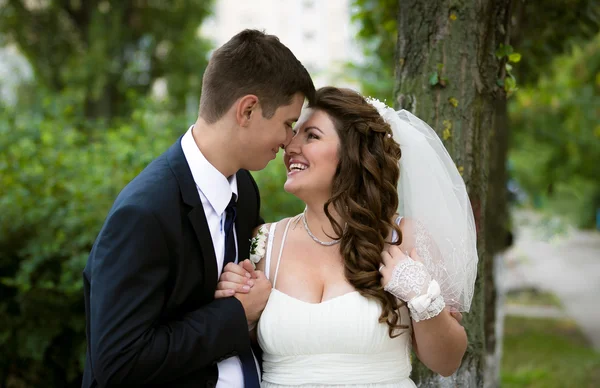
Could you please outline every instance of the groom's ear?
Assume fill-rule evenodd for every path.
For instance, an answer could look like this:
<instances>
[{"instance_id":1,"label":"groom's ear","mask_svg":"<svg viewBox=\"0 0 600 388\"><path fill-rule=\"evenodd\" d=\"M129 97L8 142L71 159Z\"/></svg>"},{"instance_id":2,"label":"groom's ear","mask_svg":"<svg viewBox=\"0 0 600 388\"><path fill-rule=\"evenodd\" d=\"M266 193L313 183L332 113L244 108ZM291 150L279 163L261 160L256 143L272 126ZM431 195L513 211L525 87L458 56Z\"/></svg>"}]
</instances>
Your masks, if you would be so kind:
<instances>
[{"instance_id":1,"label":"groom's ear","mask_svg":"<svg viewBox=\"0 0 600 388\"><path fill-rule=\"evenodd\" d=\"M236 120L240 126L245 127L249 125L252 119L253 115L255 115L258 109L258 97L254 95L245 95L238 100L236 112Z\"/></svg>"}]
</instances>

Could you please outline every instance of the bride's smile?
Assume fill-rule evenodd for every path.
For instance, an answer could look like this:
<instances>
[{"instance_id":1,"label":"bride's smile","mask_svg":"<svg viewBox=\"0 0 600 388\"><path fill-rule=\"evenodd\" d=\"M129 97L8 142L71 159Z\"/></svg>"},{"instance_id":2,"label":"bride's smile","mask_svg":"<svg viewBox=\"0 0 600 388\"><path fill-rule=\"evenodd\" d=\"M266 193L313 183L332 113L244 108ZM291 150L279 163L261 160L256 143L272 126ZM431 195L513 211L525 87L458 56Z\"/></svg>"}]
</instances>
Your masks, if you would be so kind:
<instances>
[{"instance_id":1,"label":"bride's smile","mask_svg":"<svg viewBox=\"0 0 600 388\"><path fill-rule=\"evenodd\" d=\"M313 200L315 193L322 193L325 199L329 197L333 181L339 162L339 154L340 140L333 123L328 114L322 111L308 108L304 110L295 128L295 134L291 141L285 149L284 160L287 171L287 180L284 186L286 191L295 195L304 200L310 200L306 197L309 193Z\"/></svg>"}]
</instances>

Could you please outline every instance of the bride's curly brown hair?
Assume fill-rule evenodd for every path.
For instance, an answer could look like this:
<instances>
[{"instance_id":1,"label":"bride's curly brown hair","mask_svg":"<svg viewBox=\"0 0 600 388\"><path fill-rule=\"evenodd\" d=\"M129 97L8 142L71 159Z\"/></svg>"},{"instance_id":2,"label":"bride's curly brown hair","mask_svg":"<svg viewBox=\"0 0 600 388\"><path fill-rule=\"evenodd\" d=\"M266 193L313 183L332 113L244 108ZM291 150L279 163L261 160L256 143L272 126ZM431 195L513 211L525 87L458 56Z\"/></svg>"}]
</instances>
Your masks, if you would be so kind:
<instances>
[{"instance_id":1,"label":"bride's curly brown hair","mask_svg":"<svg viewBox=\"0 0 600 388\"><path fill-rule=\"evenodd\" d=\"M402 236L399 226L393 221L398 207L397 185L399 178L399 168L398 163L401 156L400 146L391 138L391 127L382 118L375 107L370 104L358 93L349 89L330 87L324 87L317 90L315 102L308 107L326 112L333 122L340 139L339 161L332 185L332 195L324 206L324 211L331 223L336 236L341 236L340 248L344 262L346 279L364 296L377 300L383 308L379 321L388 323L390 338L398 335L396 329L408 328L401 321L398 310L401 305L396 298L384 290L380 282L381 276L378 268L382 262L381 255L387 237L392 229L400 236L395 243L400 244ZM344 223L341 225L329 214L331 205Z\"/></svg>"}]
</instances>

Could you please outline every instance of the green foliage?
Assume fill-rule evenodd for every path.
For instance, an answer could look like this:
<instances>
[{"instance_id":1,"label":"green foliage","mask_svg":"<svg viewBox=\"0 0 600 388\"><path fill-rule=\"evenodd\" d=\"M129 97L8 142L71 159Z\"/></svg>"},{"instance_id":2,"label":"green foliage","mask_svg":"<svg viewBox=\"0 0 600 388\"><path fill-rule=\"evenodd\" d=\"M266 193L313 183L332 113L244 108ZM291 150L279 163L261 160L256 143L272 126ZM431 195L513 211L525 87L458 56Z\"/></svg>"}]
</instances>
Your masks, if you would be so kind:
<instances>
[{"instance_id":1,"label":"green foliage","mask_svg":"<svg viewBox=\"0 0 600 388\"><path fill-rule=\"evenodd\" d=\"M516 71L518 77L522 85L534 84L539 76L551 71L552 63L550 59L567 51L573 44L577 44L590 39L600 32L600 3L596 0L546 0L542 2L534 1L519 1L513 2L514 5L510 39L513 46L517 48L524 58Z\"/></svg>"},{"instance_id":2,"label":"green foliage","mask_svg":"<svg viewBox=\"0 0 600 388\"><path fill-rule=\"evenodd\" d=\"M211 11L213 1L197 0L183 0L164 2L138 2L115 0L64 1L52 0L41 2L34 2L22 0L4 0L0 14L0 33L2 44L15 43L32 65L38 83L51 90L63 94L68 93L86 108L86 117L100 117L127 116L137 106L131 102L147 95L156 79L164 78L167 82L172 108L183 110L186 98L191 92L196 97L200 95L201 75L207 63L208 43L198 37L197 30L203 20Z\"/></svg>"},{"instance_id":3,"label":"green foliage","mask_svg":"<svg viewBox=\"0 0 600 388\"><path fill-rule=\"evenodd\" d=\"M511 28L511 44L518 49L519 53L508 54L510 62L520 63L518 69L509 69L510 74L501 82L502 86L512 91L516 88L515 75L521 79L521 84L535 83L538 76L549 71L550 58L565 52L572 44L590 39L600 31L600 3L595 0L551 0L542 2L522 1L515 2ZM398 1L390 0L353 0L352 20L359 26L357 37L362 44L366 62L362 64L348 64L349 74L355 79L359 80L365 94L388 100L393 99L395 55L397 36ZM433 86L439 83L432 72L430 81ZM451 14L450 19L455 20L457 15Z\"/></svg>"},{"instance_id":4,"label":"green foliage","mask_svg":"<svg viewBox=\"0 0 600 388\"><path fill-rule=\"evenodd\" d=\"M348 72L353 78L360 81L363 94L385 100L392 101L395 81L394 76L394 63L397 35L397 19L399 4L397 0L352 0L352 21L358 25L359 29L357 37L362 44L365 62L361 64L353 63L347 64Z\"/></svg>"},{"instance_id":5,"label":"green foliage","mask_svg":"<svg viewBox=\"0 0 600 388\"><path fill-rule=\"evenodd\" d=\"M513 47L509 45L500 44L499 48L497 49L495 54L497 58L505 61L504 66L505 76L500 78L499 78L497 82L499 86L503 87L508 97L515 93L518 89L516 79L512 71L513 68L510 62L517 63L521 61L521 54L514 51Z\"/></svg>"},{"instance_id":6,"label":"green foliage","mask_svg":"<svg viewBox=\"0 0 600 388\"><path fill-rule=\"evenodd\" d=\"M187 127L184 123L167 114L156 113L156 107L149 104L134 110L128 123L112 128L94 127L94 137L85 136L78 126L73 106L56 96L45 98L40 110L0 111L0 305L0 386L8 386L7 380L14 386L79 387L85 352L85 321L82 288L82 271L92 244L113 201L120 190L150 161L168 148Z\"/></svg>"},{"instance_id":7,"label":"green foliage","mask_svg":"<svg viewBox=\"0 0 600 388\"><path fill-rule=\"evenodd\" d=\"M588 43L573 49L572 53L558 57L552 63L552 72L542 76L536 85L521 90L510 106L511 119L514 132L510 157L516 179L530 195L554 212L571 214L579 226L592 226L596 210L600 205L600 183L598 179L600 169L600 34Z\"/></svg>"},{"instance_id":8,"label":"green foliage","mask_svg":"<svg viewBox=\"0 0 600 388\"><path fill-rule=\"evenodd\" d=\"M71 96L45 95L39 90L38 96L13 109L0 107L0 347L0 386L39 387L79 387L85 356L85 322L82 273L91 247L112 203L122 188L152 160L166 150L185 130L190 123L183 117L173 116L151 101L140 102L127 121L116 120L111 127L103 123L86 121L81 108L76 106ZM263 215L267 221L274 221L299 213L304 208L300 200L282 190L287 173L280 157L263 170L254 174L261 189Z\"/></svg>"},{"instance_id":9,"label":"green foliage","mask_svg":"<svg viewBox=\"0 0 600 388\"><path fill-rule=\"evenodd\" d=\"M449 82L449 80L441 75L444 66L442 63L438 63L436 67L436 71L430 74L429 79L429 85L433 87L435 86L446 87Z\"/></svg>"}]
</instances>

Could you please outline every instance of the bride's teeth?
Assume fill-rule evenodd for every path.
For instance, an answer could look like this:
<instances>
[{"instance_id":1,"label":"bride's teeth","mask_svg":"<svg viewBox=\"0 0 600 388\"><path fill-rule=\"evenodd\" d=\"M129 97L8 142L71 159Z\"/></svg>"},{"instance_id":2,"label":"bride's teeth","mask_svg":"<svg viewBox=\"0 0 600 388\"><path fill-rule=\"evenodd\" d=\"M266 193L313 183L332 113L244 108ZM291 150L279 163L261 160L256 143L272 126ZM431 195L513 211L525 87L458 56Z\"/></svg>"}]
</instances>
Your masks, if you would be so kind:
<instances>
[{"instance_id":1,"label":"bride's teeth","mask_svg":"<svg viewBox=\"0 0 600 388\"><path fill-rule=\"evenodd\" d=\"M290 171L301 171L306 169L307 168L305 165L297 163L294 163L290 165Z\"/></svg>"}]
</instances>

